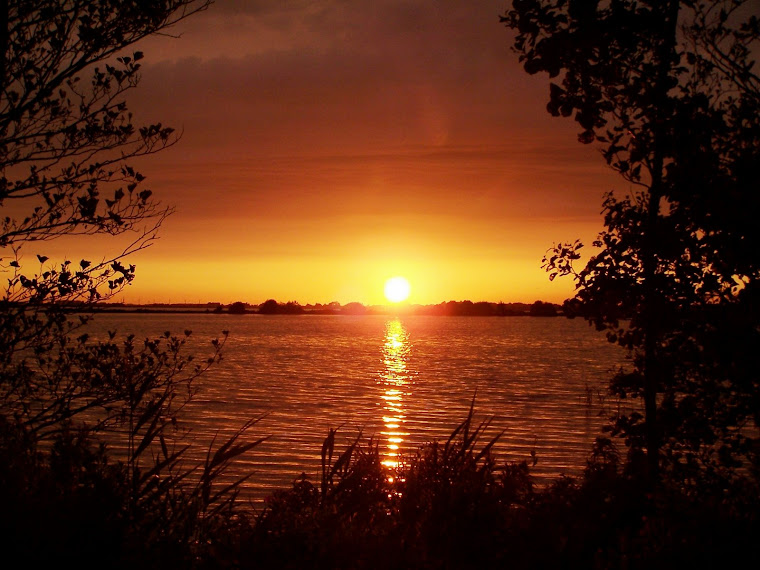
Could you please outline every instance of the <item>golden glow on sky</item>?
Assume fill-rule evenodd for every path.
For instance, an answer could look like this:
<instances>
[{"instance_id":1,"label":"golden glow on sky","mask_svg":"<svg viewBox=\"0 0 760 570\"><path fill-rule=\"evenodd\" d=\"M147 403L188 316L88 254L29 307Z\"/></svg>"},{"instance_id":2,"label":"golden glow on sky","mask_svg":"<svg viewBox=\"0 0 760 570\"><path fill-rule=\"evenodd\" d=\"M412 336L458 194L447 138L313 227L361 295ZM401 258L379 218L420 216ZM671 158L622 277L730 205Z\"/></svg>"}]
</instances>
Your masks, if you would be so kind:
<instances>
[{"instance_id":1,"label":"golden glow on sky","mask_svg":"<svg viewBox=\"0 0 760 570\"><path fill-rule=\"evenodd\" d=\"M411 291L411 287L407 279L400 276L396 276L387 280L384 287L384 293L387 300L393 303L398 303L407 300Z\"/></svg>"},{"instance_id":2,"label":"golden glow on sky","mask_svg":"<svg viewBox=\"0 0 760 570\"><path fill-rule=\"evenodd\" d=\"M142 81L127 99L138 124L160 121L184 132L178 145L134 165L147 177L145 184L164 203L177 211L164 222L155 245L127 259L137 266L136 279L114 300L138 303L279 302L387 304L382 285L389 276L402 275L414 285L407 303L434 304L449 301L560 302L574 293L571 279L548 280L540 259L554 242L580 239L588 245L602 226L599 214L603 194L621 184L594 147L577 144L577 123L554 120L545 110L548 91L546 78L527 75L509 49L511 38L497 18L505 7L500 0L430 3L422 0L357 2L294 3L271 0L252 2L217 0L210 9L183 22L169 37L148 37L142 48ZM91 246L83 240L44 243L21 253L34 262L34 254L98 261L111 255L109 240L99 239Z\"/></svg>"}]
</instances>

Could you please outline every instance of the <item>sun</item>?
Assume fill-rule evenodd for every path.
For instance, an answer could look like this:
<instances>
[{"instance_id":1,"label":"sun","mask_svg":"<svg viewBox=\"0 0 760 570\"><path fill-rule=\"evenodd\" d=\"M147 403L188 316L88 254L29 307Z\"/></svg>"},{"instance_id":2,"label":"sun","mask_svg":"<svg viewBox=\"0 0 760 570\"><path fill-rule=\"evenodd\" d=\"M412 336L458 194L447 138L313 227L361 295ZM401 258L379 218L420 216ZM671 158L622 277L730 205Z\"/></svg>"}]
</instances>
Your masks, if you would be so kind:
<instances>
[{"instance_id":1,"label":"sun","mask_svg":"<svg viewBox=\"0 0 760 570\"><path fill-rule=\"evenodd\" d=\"M406 300L409 296L411 288L409 282L403 277L398 276L390 278L385 282L384 293L387 300L393 303L398 303Z\"/></svg>"}]
</instances>

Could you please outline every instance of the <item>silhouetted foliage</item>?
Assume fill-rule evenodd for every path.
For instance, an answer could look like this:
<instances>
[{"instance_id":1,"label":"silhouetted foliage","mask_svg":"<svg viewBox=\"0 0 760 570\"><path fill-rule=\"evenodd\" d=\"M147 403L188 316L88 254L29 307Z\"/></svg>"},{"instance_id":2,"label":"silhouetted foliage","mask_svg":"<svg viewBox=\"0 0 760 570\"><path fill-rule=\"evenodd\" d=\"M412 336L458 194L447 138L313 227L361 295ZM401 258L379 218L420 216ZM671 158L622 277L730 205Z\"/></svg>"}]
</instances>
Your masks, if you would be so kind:
<instances>
[{"instance_id":1,"label":"silhouetted foliage","mask_svg":"<svg viewBox=\"0 0 760 570\"><path fill-rule=\"evenodd\" d=\"M8 300L59 301L85 296L98 297L101 283L113 291L132 279L135 268L121 265L117 259L152 242L156 230L170 210L156 202L151 190L143 187L144 176L129 164L130 159L152 154L172 145L177 139L173 129L157 124L136 127L123 97L138 84L142 52L123 53L129 46L208 6L206 1L168 0L149 3L120 0L42 0L38 2L6 0L1 7L0 22L0 205L8 208L0 226L0 247L4 248L3 261L12 274L7 292ZM37 255L41 271L33 276L23 272L21 244L75 234L118 234L136 230L136 238L118 258L94 264L86 260L57 268L45 266L48 257Z\"/></svg>"},{"instance_id":2,"label":"silhouetted foliage","mask_svg":"<svg viewBox=\"0 0 760 570\"><path fill-rule=\"evenodd\" d=\"M290 301L280 308L281 314L303 314L304 310L302 306L297 302L293 301Z\"/></svg>"},{"instance_id":3,"label":"silhouetted foliage","mask_svg":"<svg viewBox=\"0 0 760 570\"><path fill-rule=\"evenodd\" d=\"M259 305L259 314L278 314L287 315L304 314L305 312L303 307L299 303L291 301L284 304L280 304L272 298Z\"/></svg>"},{"instance_id":4,"label":"silhouetted foliage","mask_svg":"<svg viewBox=\"0 0 760 570\"><path fill-rule=\"evenodd\" d=\"M697 480L716 485L757 472L757 428L760 421L760 377L750 355L760 343L758 222L760 203L760 79L754 71L752 56L760 38L760 23L751 2L732 0L710 2L625 0L609 3L550 0L516 0L501 21L516 32L514 48L528 73L546 72L552 78L547 109L554 116L573 117L581 127L580 142L600 144L605 161L624 179L627 192L610 192L603 201L604 229L593 244L597 250L581 270L574 265L581 259L581 242L555 245L543 262L551 277L570 274L576 279L576 297L565 311L584 316L612 341L631 351L633 368L614 377L610 388L622 398L643 398L644 406L616 419L612 433L623 436L634 449L648 449L649 474L654 478L660 465L670 479L689 485Z\"/></svg>"},{"instance_id":5,"label":"silhouetted foliage","mask_svg":"<svg viewBox=\"0 0 760 570\"><path fill-rule=\"evenodd\" d=\"M527 316L531 314L532 305L524 303L508 303L474 302L466 300L464 301L450 301L428 306L413 307L411 313L416 314L447 316ZM551 306L556 312L558 306L548 303L539 302L546 307L548 313Z\"/></svg>"},{"instance_id":6,"label":"silhouetted foliage","mask_svg":"<svg viewBox=\"0 0 760 570\"><path fill-rule=\"evenodd\" d=\"M356 315L360 315L367 314L368 310L363 304L356 302L352 302L345 305L341 308L341 313L345 314Z\"/></svg>"},{"instance_id":7,"label":"silhouetted foliage","mask_svg":"<svg viewBox=\"0 0 760 570\"><path fill-rule=\"evenodd\" d=\"M229 306L228 311L229 314L246 314L246 304L242 302L234 302Z\"/></svg>"},{"instance_id":8,"label":"silhouetted foliage","mask_svg":"<svg viewBox=\"0 0 760 570\"><path fill-rule=\"evenodd\" d=\"M597 440L582 478L561 477L544 489L535 488L526 462L498 464L491 455L500 433L482 442L489 422L474 425L473 409L446 441L425 444L394 471L384 470L375 441L351 437L342 451L336 450L337 431L331 429L323 445L321 478L315 482L303 474L287 489L273 493L255 524L241 530L224 558L237 560L242 567L289 568L469 568L497 567L538 568L662 568L680 564L723 565L760 562L760 551L753 535L759 528L755 502L741 506L741 494L726 495L722 503L703 504L692 501L687 494L676 492L661 498L663 509L653 510L641 479L622 469L613 441L606 439Z\"/></svg>"},{"instance_id":9,"label":"silhouetted foliage","mask_svg":"<svg viewBox=\"0 0 760 570\"><path fill-rule=\"evenodd\" d=\"M0 501L3 505L1 536L3 559L24 561L25 565L81 564L88 559L109 567L113 561L152 566L189 565L204 555L219 530L234 518L237 484L219 485L219 475L232 459L259 443L237 441L254 423L208 450L206 462L188 466L177 415L196 390L196 378L219 359L224 340L213 340L210 355L199 362L185 352L190 332L139 341L132 336L117 342L115 331L103 339L91 339L84 326L89 316L68 317L67 306L82 311L95 300L109 297L132 281L136 267L124 263L124 257L151 244L170 209L159 205L130 160L162 150L178 140L172 129L159 124L136 127L124 101L125 93L137 85L143 53L124 51L142 38L159 32L209 5L205 0L160 0L152 3L132 0L0 1L0 209L0 268L8 278L0 302ZM101 262L60 260L56 266L43 252L26 252L30 245L69 235L118 235L132 232L135 236L121 254ZM116 442L117 453L110 458L105 444Z\"/></svg>"},{"instance_id":10,"label":"silhouetted foliage","mask_svg":"<svg viewBox=\"0 0 760 570\"><path fill-rule=\"evenodd\" d=\"M259 307L259 314L277 314L279 305L276 300L270 299L262 303Z\"/></svg>"},{"instance_id":11,"label":"silhouetted foliage","mask_svg":"<svg viewBox=\"0 0 760 570\"><path fill-rule=\"evenodd\" d=\"M548 303L544 303L540 301L536 301L531 307L529 312L530 316L552 317L558 315L555 305Z\"/></svg>"}]
</instances>

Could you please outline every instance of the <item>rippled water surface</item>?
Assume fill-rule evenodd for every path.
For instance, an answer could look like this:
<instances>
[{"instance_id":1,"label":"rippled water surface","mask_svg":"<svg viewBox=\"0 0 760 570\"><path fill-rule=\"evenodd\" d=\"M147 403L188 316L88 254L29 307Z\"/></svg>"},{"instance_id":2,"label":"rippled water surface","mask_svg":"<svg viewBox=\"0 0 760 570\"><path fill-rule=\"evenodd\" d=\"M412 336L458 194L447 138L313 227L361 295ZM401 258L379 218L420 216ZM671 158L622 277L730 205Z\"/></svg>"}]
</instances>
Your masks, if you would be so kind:
<instances>
[{"instance_id":1,"label":"rippled water surface","mask_svg":"<svg viewBox=\"0 0 760 570\"><path fill-rule=\"evenodd\" d=\"M238 463L232 476L254 471L247 492L260 497L272 488L286 486L303 471L315 478L319 469L321 444L329 428L338 428L341 443L361 432L378 443L385 464L392 467L426 441L446 438L464 418L476 393L476 420L492 418L490 434L505 430L496 451L500 460L538 460L533 472L541 480L561 473L576 474L583 468L591 443L604 422L603 410L611 404L604 396L610 369L624 363L624 355L582 321L557 318L404 317L364 316L243 316L192 314L130 315L106 314L96 316L95 328L149 336L192 329L190 350L200 356L209 354L209 340L230 329L223 361L201 378L199 393L183 414L198 446L196 458L218 431L219 437L235 432L246 420L266 415L253 429L256 436L272 436Z\"/></svg>"}]
</instances>

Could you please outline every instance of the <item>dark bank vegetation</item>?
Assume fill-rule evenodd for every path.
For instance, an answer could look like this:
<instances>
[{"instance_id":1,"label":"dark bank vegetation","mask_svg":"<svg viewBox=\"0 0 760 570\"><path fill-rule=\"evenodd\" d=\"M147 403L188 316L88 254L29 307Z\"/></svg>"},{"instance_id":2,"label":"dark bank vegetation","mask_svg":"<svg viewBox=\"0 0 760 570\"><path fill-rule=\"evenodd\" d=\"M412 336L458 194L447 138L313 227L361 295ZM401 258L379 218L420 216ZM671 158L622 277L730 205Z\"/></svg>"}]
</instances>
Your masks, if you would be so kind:
<instances>
[{"instance_id":1,"label":"dark bank vegetation","mask_svg":"<svg viewBox=\"0 0 760 570\"><path fill-rule=\"evenodd\" d=\"M356 302L342 304L337 302L308 304L301 304L296 301L281 303L272 298L258 305L237 301L227 305L215 302L201 303L166 303L134 304L108 301L95 303L77 302L68 303L67 310L72 313L165 313L178 314L183 313L246 314L287 315L392 315L453 316L548 316L572 315L566 311L570 304L561 305L538 300L531 304L516 302L454 301L443 302L433 305L404 304L395 306L379 305L366 305Z\"/></svg>"},{"instance_id":2,"label":"dark bank vegetation","mask_svg":"<svg viewBox=\"0 0 760 570\"><path fill-rule=\"evenodd\" d=\"M559 305L541 301L537 301L531 304L521 303L487 302L483 301L475 302L469 300L444 302L433 305L368 306L357 302L342 304L335 302L302 305L294 301L280 303L272 298L257 306L238 302L231 304L226 310L231 314L257 313L268 315L379 315L396 314L430 316L555 316L562 315L563 308ZM224 312L221 304L216 312Z\"/></svg>"},{"instance_id":3,"label":"dark bank vegetation","mask_svg":"<svg viewBox=\"0 0 760 570\"><path fill-rule=\"evenodd\" d=\"M394 473L383 469L375 442L355 438L343 447L332 430L324 443L322 473L300 478L256 511L237 501L240 481L222 484L221 473L240 455L254 452L266 428L249 421L236 435L214 442L197 465L186 458L192 441L182 429L182 408L197 390L199 375L219 360L224 340L216 341L203 359L186 354L188 331L155 339L92 339L80 328L88 319L69 310L107 297L131 282L135 269L124 256L151 243L168 209L160 205L129 161L174 144L174 131L161 125L134 126L123 95L138 84L141 52L123 53L135 42L207 6L207 2L103 0L1 0L0 5L0 245L6 285L0 305L0 558L30 566L218 568L487 567L651 568L758 563L760 387L754 357L759 335L757 225L760 149L759 81L751 65L760 26L744 1L588 2L516 0L503 21L516 32L515 47L530 74L545 71L553 78L548 111L580 122L582 143L600 143L605 158L633 190L624 195L610 194L603 203L605 227L588 262L579 270L580 243L558 244L545 258L550 275L572 275L578 284L573 309L632 355L632 367L611 379L611 392L643 404L611 419L607 438L597 440L582 478L561 478L542 490L532 484L528 464L497 464L492 452L499 439L473 423L472 411L447 441L427 444ZM134 236L121 254L103 261L51 261L42 249L47 239L80 234Z\"/></svg>"},{"instance_id":4,"label":"dark bank vegetation","mask_svg":"<svg viewBox=\"0 0 760 570\"><path fill-rule=\"evenodd\" d=\"M487 424L474 425L472 412L446 441L427 444L394 471L383 467L376 443L357 437L340 447L338 432L331 431L323 444L321 473L296 479L291 488L275 492L261 508L242 505L213 483L214 475L226 460L258 441L220 446L199 470L193 483L186 482L187 470L176 468L172 452L147 463L138 487L127 464L113 461L99 444L82 431L63 430L43 453L28 433L3 421L0 472L0 494L3 501L3 556L36 566L70 562L80 566L202 568L471 568L487 565L548 568L637 568L746 564L760 563L758 493L737 484L692 490L665 480L656 497L649 492L641 460L621 457L619 448L608 438L596 441L584 475L577 479L562 477L541 490L533 485L528 463L498 464L491 455L499 434L486 434Z\"/></svg>"}]
</instances>

